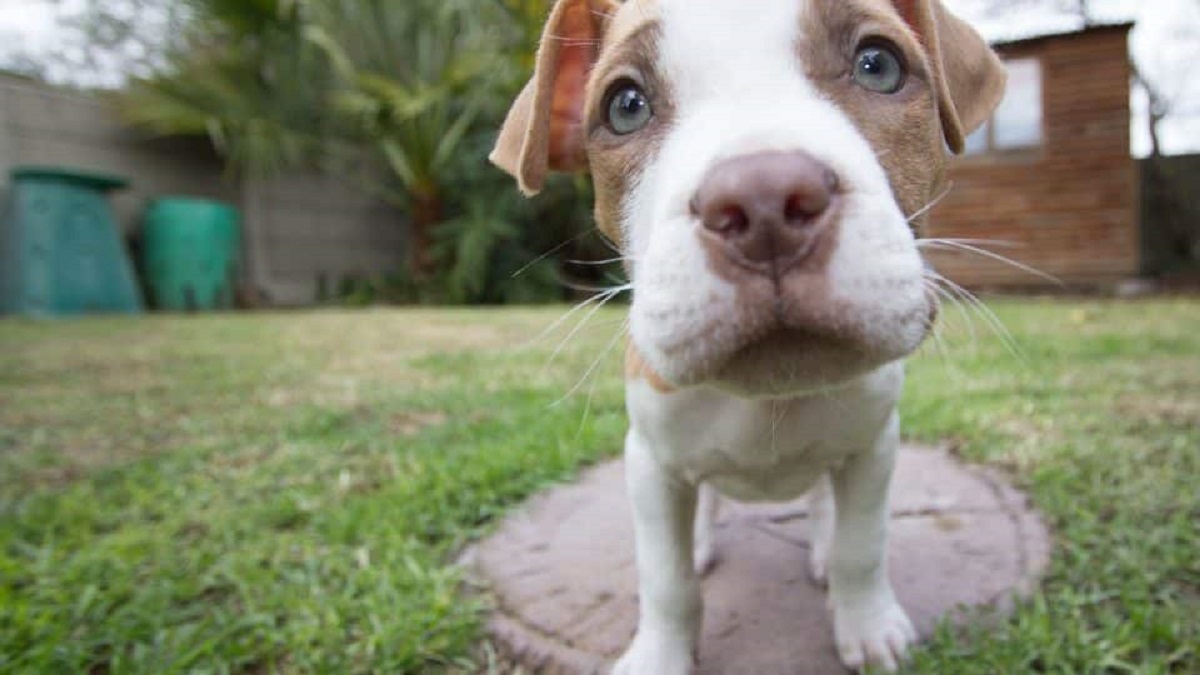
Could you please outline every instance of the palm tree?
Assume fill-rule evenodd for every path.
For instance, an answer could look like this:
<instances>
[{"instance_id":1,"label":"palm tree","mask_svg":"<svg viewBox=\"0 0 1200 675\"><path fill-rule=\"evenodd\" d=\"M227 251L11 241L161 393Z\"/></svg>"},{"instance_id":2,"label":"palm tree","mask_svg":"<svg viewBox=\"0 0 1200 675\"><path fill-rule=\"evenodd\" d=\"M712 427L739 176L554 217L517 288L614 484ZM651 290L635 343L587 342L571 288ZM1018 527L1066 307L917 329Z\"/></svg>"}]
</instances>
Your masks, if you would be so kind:
<instances>
[{"instance_id":1,"label":"palm tree","mask_svg":"<svg viewBox=\"0 0 1200 675\"><path fill-rule=\"evenodd\" d=\"M480 12L479 3L460 0L419 1L361 0L354 2L323 0L311 3L312 21L306 36L323 49L340 77L342 85L332 98L333 109L359 139L375 147L397 182L389 199L405 208L410 215L412 272L421 280L434 273L434 228L448 217L448 192L462 188L467 178L461 168L464 144L497 99L494 75L497 37L489 28L487 12Z\"/></svg>"},{"instance_id":2,"label":"palm tree","mask_svg":"<svg viewBox=\"0 0 1200 675\"><path fill-rule=\"evenodd\" d=\"M179 47L166 57L167 69L152 77L133 80L120 100L125 117L131 122L164 135L208 135L227 158L233 171L257 176L274 174L282 169L312 161L319 153L323 132L332 122L326 101L333 79L323 53L302 39L305 24L301 6L288 0L189 0L191 20Z\"/></svg>"},{"instance_id":3,"label":"palm tree","mask_svg":"<svg viewBox=\"0 0 1200 675\"><path fill-rule=\"evenodd\" d=\"M170 66L155 77L135 81L124 98L124 112L133 122L165 134L208 134L226 156L233 172L268 176L288 167L323 167L409 213L409 277L427 298L456 302L501 301L562 297L557 285L559 258L609 257L593 243L577 243L514 280L512 275L532 258L591 228L580 182L559 181L533 206L518 199L508 180L487 165L486 156L507 106L529 75L549 1L537 0L190 0L191 21L180 48L165 60ZM590 266L585 277L604 273Z\"/></svg>"},{"instance_id":4,"label":"palm tree","mask_svg":"<svg viewBox=\"0 0 1200 675\"><path fill-rule=\"evenodd\" d=\"M423 279L433 274L432 241L434 227L447 216L446 193L460 178L452 165L461 158L461 145L496 96L494 70L499 36L487 23L500 18L490 6L463 0L192 0L194 22L184 49L170 59L170 69L155 77L134 81L123 99L128 120L163 134L208 134L238 172L262 176L292 166L361 160L363 147L389 167L395 183L375 191L410 214L412 274Z\"/></svg>"}]
</instances>

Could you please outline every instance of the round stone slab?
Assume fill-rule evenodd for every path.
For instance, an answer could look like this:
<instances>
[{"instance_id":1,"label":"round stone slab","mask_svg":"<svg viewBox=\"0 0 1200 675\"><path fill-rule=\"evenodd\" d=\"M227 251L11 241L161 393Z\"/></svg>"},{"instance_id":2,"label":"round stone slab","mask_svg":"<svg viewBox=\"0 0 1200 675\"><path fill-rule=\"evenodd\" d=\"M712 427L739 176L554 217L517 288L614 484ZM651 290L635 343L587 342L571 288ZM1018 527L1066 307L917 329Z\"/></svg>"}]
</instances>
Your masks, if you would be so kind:
<instances>
[{"instance_id":1,"label":"round stone slab","mask_svg":"<svg viewBox=\"0 0 1200 675\"><path fill-rule=\"evenodd\" d=\"M620 461L590 469L578 483L556 488L534 499L464 557L496 601L488 627L493 639L513 662L536 672L570 674L605 673L631 640L636 626L637 602L632 525ZM889 550L890 575L900 600L924 636L944 617L962 619L961 608L989 607L1008 612L1013 597L1029 593L1047 565L1051 546L1048 531L1025 497L994 472L958 463L947 451L907 447L901 450L893 482ZM705 615L698 674L813 675L844 672L835 651L824 591L808 580L805 503L751 506L725 501L717 527L718 565L704 580Z\"/></svg>"}]
</instances>

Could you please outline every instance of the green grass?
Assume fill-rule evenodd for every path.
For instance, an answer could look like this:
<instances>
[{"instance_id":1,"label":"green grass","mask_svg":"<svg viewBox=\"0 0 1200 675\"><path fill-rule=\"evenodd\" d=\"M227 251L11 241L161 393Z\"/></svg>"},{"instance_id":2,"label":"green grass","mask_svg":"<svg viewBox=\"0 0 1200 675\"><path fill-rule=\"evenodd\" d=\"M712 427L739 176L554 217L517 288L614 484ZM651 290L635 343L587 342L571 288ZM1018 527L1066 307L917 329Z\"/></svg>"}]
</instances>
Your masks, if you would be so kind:
<instances>
[{"instance_id":1,"label":"green grass","mask_svg":"<svg viewBox=\"0 0 1200 675\"><path fill-rule=\"evenodd\" d=\"M511 311L392 311L0 324L0 673L345 672L471 671L481 640L482 603L460 592L453 556L523 497L618 452L624 425L617 345L594 378L562 402L620 327L620 311L604 311L551 362L560 335L532 344L562 309ZM1045 511L1059 541L1043 591L1011 619L938 635L913 663L914 672L945 673L1200 673L1200 304L1185 300L1137 303L1006 301L992 305L1017 338L1022 363L976 319L977 338L954 312L947 317L944 357L932 346L913 362L905 413L908 436L925 441L954 441L968 459L1006 468Z\"/></svg>"}]
</instances>

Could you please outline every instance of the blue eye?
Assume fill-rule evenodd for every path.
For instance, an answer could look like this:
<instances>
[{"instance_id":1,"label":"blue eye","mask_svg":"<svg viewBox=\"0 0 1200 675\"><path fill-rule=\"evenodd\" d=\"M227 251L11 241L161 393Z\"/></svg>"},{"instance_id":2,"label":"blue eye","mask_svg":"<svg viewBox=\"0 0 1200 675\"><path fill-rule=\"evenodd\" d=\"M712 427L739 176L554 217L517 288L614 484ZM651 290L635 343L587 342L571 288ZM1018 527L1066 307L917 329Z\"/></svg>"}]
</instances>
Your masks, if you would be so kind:
<instances>
[{"instance_id":1,"label":"blue eye","mask_svg":"<svg viewBox=\"0 0 1200 675\"><path fill-rule=\"evenodd\" d=\"M867 90L884 94L893 94L901 90L905 84L906 70L899 56L890 48L883 46L869 46L860 48L855 58L853 78L855 82Z\"/></svg>"},{"instance_id":2,"label":"blue eye","mask_svg":"<svg viewBox=\"0 0 1200 675\"><path fill-rule=\"evenodd\" d=\"M609 128L616 134L622 136L632 134L644 128L648 125L654 114L648 97L640 87L631 82L625 82L614 88L607 99L606 110L606 121Z\"/></svg>"}]
</instances>

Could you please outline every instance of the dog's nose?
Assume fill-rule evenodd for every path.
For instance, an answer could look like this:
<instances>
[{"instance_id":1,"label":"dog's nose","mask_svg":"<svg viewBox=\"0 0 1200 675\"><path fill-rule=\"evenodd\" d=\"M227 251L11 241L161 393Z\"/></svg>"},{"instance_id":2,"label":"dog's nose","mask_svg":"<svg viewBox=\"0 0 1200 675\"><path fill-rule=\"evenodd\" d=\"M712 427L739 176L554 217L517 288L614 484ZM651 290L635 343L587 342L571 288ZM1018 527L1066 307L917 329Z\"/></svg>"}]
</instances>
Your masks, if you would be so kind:
<instances>
[{"instance_id":1,"label":"dog's nose","mask_svg":"<svg viewBox=\"0 0 1200 675\"><path fill-rule=\"evenodd\" d=\"M732 158L715 165L705 177L691 204L693 214L700 219L707 236L721 246L735 260L757 270L780 272L806 258L829 225L829 213L838 193L839 180L835 172L819 160L802 151L753 154Z\"/></svg>"}]
</instances>

